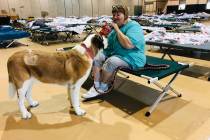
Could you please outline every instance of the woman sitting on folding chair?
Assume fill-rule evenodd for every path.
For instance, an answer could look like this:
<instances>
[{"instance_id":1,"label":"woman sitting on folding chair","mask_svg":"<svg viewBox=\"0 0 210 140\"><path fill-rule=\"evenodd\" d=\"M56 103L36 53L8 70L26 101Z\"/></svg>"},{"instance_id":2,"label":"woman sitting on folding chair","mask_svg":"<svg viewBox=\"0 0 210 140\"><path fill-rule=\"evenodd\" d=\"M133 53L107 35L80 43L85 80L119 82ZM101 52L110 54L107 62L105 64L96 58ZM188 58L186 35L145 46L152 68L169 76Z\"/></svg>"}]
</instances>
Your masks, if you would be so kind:
<instances>
[{"instance_id":1,"label":"woman sitting on folding chair","mask_svg":"<svg viewBox=\"0 0 210 140\"><path fill-rule=\"evenodd\" d=\"M109 85L111 81L110 80L117 69L118 67L122 67L127 68L132 70L136 70L144 66L146 62L145 50L145 46L144 35L141 27L137 22L133 21L128 18L128 10L126 6L121 5L117 5L112 7L113 21L111 24L113 28L113 30L109 33L108 38L108 47L100 53L94 58L93 67L94 83L95 87L95 89L93 85L88 92L84 94L83 93L83 98L88 99L88 98L92 98L97 96L101 93L105 93L108 89L110 85Z\"/></svg>"}]
</instances>

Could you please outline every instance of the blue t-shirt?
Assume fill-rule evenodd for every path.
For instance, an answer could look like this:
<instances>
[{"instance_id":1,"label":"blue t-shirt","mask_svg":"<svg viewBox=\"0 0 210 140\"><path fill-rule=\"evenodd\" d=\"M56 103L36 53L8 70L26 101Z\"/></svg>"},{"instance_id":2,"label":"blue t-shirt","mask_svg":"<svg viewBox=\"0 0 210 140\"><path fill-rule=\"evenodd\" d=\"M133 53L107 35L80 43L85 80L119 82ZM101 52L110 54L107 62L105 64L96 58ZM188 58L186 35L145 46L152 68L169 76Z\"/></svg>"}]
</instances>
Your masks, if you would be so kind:
<instances>
[{"instance_id":1,"label":"blue t-shirt","mask_svg":"<svg viewBox=\"0 0 210 140\"><path fill-rule=\"evenodd\" d=\"M114 29L108 36L108 46L103 52L106 56L110 56L114 55L120 58L129 64L130 67L134 70L136 70L144 66L146 62L145 49L145 44L144 35L141 26L135 21L133 21L131 20L120 28L120 29L122 32L124 34L129 38L132 43L134 47L135 48L129 49L127 49L122 46L119 41L117 35L116 31Z\"/></svg>"}]
</instances>

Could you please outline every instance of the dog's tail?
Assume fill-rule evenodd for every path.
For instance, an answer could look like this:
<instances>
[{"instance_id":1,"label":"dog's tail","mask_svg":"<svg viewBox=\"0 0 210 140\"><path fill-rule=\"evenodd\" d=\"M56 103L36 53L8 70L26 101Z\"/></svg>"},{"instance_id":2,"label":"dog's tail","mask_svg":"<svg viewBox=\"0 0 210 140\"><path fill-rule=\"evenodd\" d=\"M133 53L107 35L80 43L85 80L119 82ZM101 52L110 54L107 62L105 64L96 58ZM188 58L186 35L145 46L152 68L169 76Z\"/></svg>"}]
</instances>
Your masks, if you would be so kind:
<instances>
[{"instance_id":1,"label":"dog's tail","mask_svg":"<svg viewBox=\"0 0 210 140\"><path fill-rule=\"evenodd\" d=\"M9 82L8 93L9 97L12 98L14 97L17 91L15 86L13 82Z\"/></svg>"},{"instance_id":2,"label":"dog's tail","mask_svg":"<svg viewBox=\"0 0 210 140\"><path fill-rule=\"evenodd\" d=\"M9 81L8 90L8 94L10 98L13 98L15 95L17 91L14 80L13 74L14 72L12 68L13 64L13 62L11 58L10 57L7 63L8 77L8 83Z\"/></svg>"},{"instance_id":3,"label":"dog's tail","mask_svg":"<svg viewBox=\"0 0 210 140\"><path fill-rule=\"evenodd\" d=\"M8 79L9 83L8 90L8 94L10 98L13 98L17 92L17 89L13 78L12 75L10 75L12 71L9 69L8 70Z\"/></svg>"},{"instance_id":4,"label":"dog's tail","mask_svg":"<svg viewBox=\"0 0 210 140\"><path fill-rule=\"evenodd\" d=\"M33 54L32 50L28 49L28 53L24 56L24 63L27 65L31 65L32 66L37 65L38 57L36 54Z\"/></svg>"}]
</instances>

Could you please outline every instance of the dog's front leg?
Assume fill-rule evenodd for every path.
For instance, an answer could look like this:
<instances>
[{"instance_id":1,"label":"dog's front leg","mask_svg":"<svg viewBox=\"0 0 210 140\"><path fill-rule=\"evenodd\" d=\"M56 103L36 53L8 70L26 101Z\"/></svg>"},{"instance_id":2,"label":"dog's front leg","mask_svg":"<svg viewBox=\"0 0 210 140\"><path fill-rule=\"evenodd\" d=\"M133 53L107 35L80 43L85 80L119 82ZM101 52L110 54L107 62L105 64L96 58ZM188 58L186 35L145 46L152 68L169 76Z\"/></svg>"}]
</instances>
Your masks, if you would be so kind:
<instances>
[{"instance_id":1,"label":"dog's front leg","mask_svg":"<svg viewBox=\"0 0 210 140\"><path fill-rule=\"evenodd\" d=\"M80 96L79 91L80 93L80 87L82 86L80 86L76 84L74 85L69 86L71 93L70 91L71 103L72 105L76 114L80 116L85 115L86 111L85 113L85 110L81 109L80 106Z\"/></svg>"}]
</instances>

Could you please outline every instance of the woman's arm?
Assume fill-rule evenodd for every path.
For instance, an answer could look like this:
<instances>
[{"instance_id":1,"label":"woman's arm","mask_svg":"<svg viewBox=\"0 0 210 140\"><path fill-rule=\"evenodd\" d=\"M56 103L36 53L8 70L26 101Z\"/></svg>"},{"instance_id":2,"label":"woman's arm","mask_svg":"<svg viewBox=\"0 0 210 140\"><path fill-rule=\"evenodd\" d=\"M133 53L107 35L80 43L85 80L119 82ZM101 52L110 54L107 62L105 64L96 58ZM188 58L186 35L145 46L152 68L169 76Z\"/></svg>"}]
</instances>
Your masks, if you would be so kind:
<instances>
[{"instance_id":1,"label":"woman's arm","mask_svg":"<svg viewBox=\"0 0 210 140\"><path fill-rule=\"evenodd\" d=\"M117 34L118 39L120 43L123 47L127 49L131 49L134 48L133 44L132 43L127 36L123 34L116 23L112 23L112 25L115 30Z\"/></svg>"}]
</instances>

